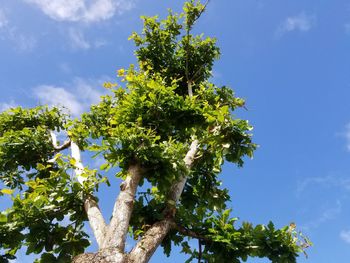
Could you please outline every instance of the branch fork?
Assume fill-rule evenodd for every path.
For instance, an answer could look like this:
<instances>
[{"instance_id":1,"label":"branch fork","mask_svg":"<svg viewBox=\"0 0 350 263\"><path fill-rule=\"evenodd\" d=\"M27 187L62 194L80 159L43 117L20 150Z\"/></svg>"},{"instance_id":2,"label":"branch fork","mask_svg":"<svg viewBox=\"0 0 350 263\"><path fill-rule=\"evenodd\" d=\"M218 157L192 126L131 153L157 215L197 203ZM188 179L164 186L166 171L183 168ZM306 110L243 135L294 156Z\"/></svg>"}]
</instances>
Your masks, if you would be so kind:
<instances>
[{"instance_id":1,"label":"branch fork","mask_svg":"<svg viewBox=\"0 0 350 263\"><path fill-rule=\"evenodd\" d=\"M128 174L125 180L120 186L120 192L115 202L111 220L109 224L107 225L100 209L93 195L86 195L84 202L84 207L91 227L101 252L114 251L111 255L113 254L114 260L120 256L121 261L111 261L121 263L124 261L127 254L127 261L136 263L143 262L148 262L152 255L171 229L176 229L180 232L185 230L177 227L174 221L174 216L176 211L175 207L181 195L187 180L185 175L181 176L179 180L172 186L169 192L168 199L174 205L173 210L169 207L165 209L172 212L162 220L153 224L129 254L125 253L125 245L136 192L139 183L143 176L144 170L138 162L129 164ZM70 146L72 156L75 160L75 167L74 171L78 181L82 186L86 178L82 176L84 169L81 159L80 149L74 141L69 140L69 146L57 146L57 140L54 133L50 132L54 149L62 149ZM191 144L187 153L183 160L188 170L190 170L195 160L195 157L198 151L199 141L195 138ZM194 234L189 232L187 230L187 234Z\"/></svg>"}]
</instances>

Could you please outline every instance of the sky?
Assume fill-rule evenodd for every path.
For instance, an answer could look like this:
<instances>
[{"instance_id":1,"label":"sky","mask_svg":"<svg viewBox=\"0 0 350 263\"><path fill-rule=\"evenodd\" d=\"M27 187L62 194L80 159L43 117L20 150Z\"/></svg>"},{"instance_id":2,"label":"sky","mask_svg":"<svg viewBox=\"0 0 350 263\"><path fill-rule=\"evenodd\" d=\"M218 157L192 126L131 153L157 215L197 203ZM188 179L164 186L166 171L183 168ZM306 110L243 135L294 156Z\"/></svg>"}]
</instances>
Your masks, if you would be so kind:
<instances>
[{"instance_id":1,"label":"sky","mask_svg":"<svg viewBox=\"0 0 350 263\"><path fill-rule=\"evenodd\" d=\"M253 160L247 160L245 166L239 169L229 164L225 165L222 174L223 185L231 191L233 215L256 224L272 221L279 227L295 222L300 230L312 240L314 246L307 251L308 259L301 255L297 262L304 263L347 263L350 256L350 105L350 18L350 2L345 0L330 1L276 0L212 0L205 13L197 24L194 30L217 38L222 53L221 58L215 65L212 80L218 85L226 85L232 87L238 96L246 99L247 110L236 112L237 117L248 119L254 127L254 142L260 145ZM115 81L117 70L135 62L133 43L127 40L132 31L140 32L142 25L140 15L158 15L165 17L167 7L179 11L183 1L154 0L0 0L0 111L15 106L31 107L40 104L57 104L66 106L74 117L88 110L89 104L98 102L99 96L105 92L102 87L103 81ZM175 249L172 257L166 258L159 249L150 263L171 262L184 262L185 257ZM270 262L265 259L248 259L250 263ZM20 255L18 262L28 262L29 258ZM101 208L107 210L114 204L106 202ZM114 192L109 188L102 198Z\"/></svg>"}]
</instances>

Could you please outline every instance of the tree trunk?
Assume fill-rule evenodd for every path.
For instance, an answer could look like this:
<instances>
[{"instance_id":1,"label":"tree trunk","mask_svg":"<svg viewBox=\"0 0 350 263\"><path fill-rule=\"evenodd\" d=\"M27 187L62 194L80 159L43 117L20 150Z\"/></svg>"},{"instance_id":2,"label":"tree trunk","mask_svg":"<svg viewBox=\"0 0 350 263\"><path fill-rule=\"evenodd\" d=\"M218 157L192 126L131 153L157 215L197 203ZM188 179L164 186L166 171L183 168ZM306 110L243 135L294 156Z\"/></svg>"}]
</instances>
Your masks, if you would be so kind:
<instances>
[{"instance_id":1,"label":"tree trunk","mask_svg":"<svg viewBox=\"0 0 350 263\"><path fill-rule=\"evenodd\" d=\"M174 226L173 218L176 210L174 205L174 210L170 215L165 215L164 219L152 225L146 232L129 254L121 252L125 250L125 241L128 230L130 218L132 213L134 199L138 184L142 177L142 168L138 163L130 165L128 172L128 176L121 185L121 191L118 196L113 210L113 214L110 225L102 229L107 229L105 236L101 237L105 239L100 246L101 249L96 253L85 253L77 256L73 259L72 263L147 263L150 259L165 237ZM176 204L180 197L188 177L182 176L173 186L170 190L169 199ZM199 142L195 139L191 144L190 148L184 159L186 167L190 170L194 161L198 148ZM103 232L94 231L95 235Z\"/></svg>"},{"instance_id":2,"label":"tree trunk","mask_svg":"<svg viewBox=\"0 0 350 263\"><path fill-rule=\"evenodd\" d=\"M119 252L117 249L113 248L114 249L103 249L96 253L87 253L81 254L77 256L73 259L72 263L128 263L127 255Z\"/></svg>"}]
</instances>

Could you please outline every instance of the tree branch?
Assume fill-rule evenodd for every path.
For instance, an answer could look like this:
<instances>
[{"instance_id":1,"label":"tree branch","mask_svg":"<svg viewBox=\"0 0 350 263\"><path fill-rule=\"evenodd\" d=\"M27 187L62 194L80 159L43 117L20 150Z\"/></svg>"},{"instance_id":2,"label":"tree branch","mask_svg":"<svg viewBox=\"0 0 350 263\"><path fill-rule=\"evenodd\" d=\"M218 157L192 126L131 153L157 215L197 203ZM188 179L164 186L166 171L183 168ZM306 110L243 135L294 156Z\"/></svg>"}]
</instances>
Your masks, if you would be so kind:
<instances>
[{"instance_id":1,"label":"tree branch","mask_svg":"<svg viewBox=\"0 0 350 263\"><path fill-rule=\"evenodd\" d=\"M84 207L88 217L89 221L89 223L92 229L98 245L100 249L101 248L106 234L106 229L107 227L104 219L100 209L96 201L93 197L94 196L88 195L84 201Z\"/></svg>"},{"instance_id":2,"label":"tree branch","mask_svg":"<svg viewBox=\"0 0 350 263\"><path fill-rule=\"evenodd\" d=\"M75 161L75 169L74 169L78 182L82 185L87 178L82 176L82 175L84 171L84 167L82 163L81 158L80 150L77 144L73 141L71 141L71 155L72 157Z\"/></svg>"},{"instance_id":3,"label":"tree branch","mask_svg":"<svg viewBox=\"0 0 350 263\"><path fill-rule=\"evenodd\" d=\"M176 203L179 199L181 195L188 177L184 176L181 176L178 182L173 185L169 193L168 201L169 200L170 200ZM186 167L190 170L192 166L195 159L195 156L197 152L199 143L198 140L194 140L191 144L190 148L185 157L184 160Z\"/></svg>"},{"instance_id":4,"label":"tree branch","mask_svg":"<svg viewBox=\"0 0 350 263\"><path fill-rule=\"evenodd\" d=\"M209 241L207 242L212 241L206 237L199 234L182 226L178 225L177 224L174 228L181 234L185 236L186 236L200 240Z\"/></svg>"},{"instance_id":5,"label":"tree branch","mask_svg":"<svg viewBox=\"0 0 350 263\"><path fill-rule=\"evenodd\" d=\"M193 97L193 85L195 82L194 80L196 75L197 75L204 65L203 65L196 71L194 75L190 78L189 73L189 62L190 52L189 48L190 44L190 32L192 28L192 27L202 14L205 10L210 0L207 0L205 4L203 6L199 13L192 23L193 24L187 24L186 34L187 42L186 55L185 74L187 82L188 93L189 97Z\"/></svg>"},{"instance_id":6,"label":"tree branch","mask_svg":"<svg viewBox=\"0 0 350 263\"><path fill-rule=\"evenodd\" d=\"M175 207L166 207L165 212L165 218L161 221L157 222L151 226L152 227L148 230L130 253L130 257L131 262L140 263L148 262L150 258L166 236L170 230L170 229L175 227L176 225L173 220L175 213ZM175 206L177 201L179 200L187 180L187 176L181 176L178 182L176 182L170 190L168 200L173 202ZM189 150L186 155L184 159L185 164L188 169L192 169L191 168L195 159L195 156L198 150L199 140L194 140L191 144Z\"/></svg>"},{"instance_id":7,"label":"tree branch","mask_svg":"<svg viewBox=\"0 0 350 263\"><path fill-rule=\"evenodd\" d=\"M52 131L50 131L51 140L52 140L53 147L55 150L56 152L61 151L70 147L71 141L69 138L61 145L58 145L57 140L56 134Z\"/></svg>"},{"instance_id":8,"label":"tree branch","mask_svg":"<svg viewBox=\"0 0 350 263\"><path fill-rule=\"evenodd\" d=\"M198 256L198 263L201 263L202 251L202 247L201 240L198 239L198 247L199 245L198 251L199 249Z\"/></svg>"},{"instance_id":9,"label":"tree branch","mask_svg":"<svg viewBox=\"0 0 350 263\"><path fill-rule=\"evenodd\" d=\"M138 185L142 177L143 170L139 163L131 164L128 169L128 175L124 182L120 186L121 190L116 200L114 207L111 221L108 227L105 241L103 245L104 248L112 247L116 247L120 251L124 251L125 247L125 243L126 237L128 231L129 223L133 209L134 199Z\"/></svg>"},{"instance_id":10,"label":"tree branch","mask_svg":"<svg viewBox=\"0 0 350 263\"><path fill-rule=\"evenodd\" d=\"M142 238L133 249L129 255L129 263L144 263L148 262L164 238L170 230L170 229L174 227L174 223L172 218L167 218L163 220L158 222L157 222L146 232Z\"/></svg>"},{"instance_id":11,"label":"tree branch","mask_svg":"<svg viewBox=\"0 0 350 263\"><path fill-rule=\"evenodd\" d=\"M86 195L84 202L84 207L91 227L99 247L101 248L105 237L106 231L106 224L100 209L95 199L92 195ZM78 182L82 185L87 178L82 176L83 170L84 172L84 167L81 160L80 150L77 144L73 141L71 141L71 152L72 156L75 160L75 169L74 169Z\"/></svg>"},{"instance_id":12,"label":"tree branch","mask_svg":"<svg viewBox=\"0 0 350 263\"><path fill-rule=\"evenodd\" d=\"M211 0L207 0L199 14L196 20L200 17L205 10L210 1Z\"/></svg>"}]
</instances>

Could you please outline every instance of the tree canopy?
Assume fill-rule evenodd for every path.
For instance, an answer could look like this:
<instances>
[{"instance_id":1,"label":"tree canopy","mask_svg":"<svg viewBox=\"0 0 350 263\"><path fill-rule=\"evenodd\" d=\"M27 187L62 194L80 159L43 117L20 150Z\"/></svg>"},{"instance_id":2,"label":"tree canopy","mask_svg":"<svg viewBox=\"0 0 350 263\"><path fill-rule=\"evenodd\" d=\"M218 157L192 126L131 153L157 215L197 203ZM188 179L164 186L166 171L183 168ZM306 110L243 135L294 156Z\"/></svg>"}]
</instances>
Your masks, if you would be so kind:
<instances>
[{"instance_id":1,"label":"tree canopy","mask_svg":"<svg viewBox=\"0 0 350 263\"><path fill-rule=\"evenodd\" d=\"M12 201L12 205L0 213L0 262L7 262L15 257L19 249L25 248L27 254L39 254L37 262L114 262L147 262L159 246L163 247L164 253L170 256L172 245L182 246L182 252L189 255L188 262L237 262L246 261L248 257L265 257L274 262L296 262L296 258L311 243L297 232L294 224L278 229L271 223L255 226L246 222L239 224L227 206L230 196L218 177L225 162L230 162L242 167L245 157L252 157L256 147L251 138L252 127L247 120L239 119L233 114L235 110L244 106L244 100L235 96L232 88L216 86L210 79L214 61L219 58L220 52L215 39L201 35L192 35L192 28L207 6L199 1L188 1L184 5L182 14L170 11L164 21L156 17L142 17L144 27L142 33L132 33L130 39L135 42L138 64L117 71L122 84L108 83L103 85L111 92L78 119L73 119L61 109L44 106L28 109L19 107L10 109L0 114L0 160L1 198ZM96 194L101 183L115 188L116 201L111 219L107 221L100 210ZM98 170L90 169L80 159L80 151L91 152L94 157L101 156L106 161ZM83 253L90 244L89 237L84 226L89 221L100 250L94 254ZM135 247L130 251L124 250L127 234L135 239ZM113 181L114 176L123 179L122 184L118 188ZM199 246L194 247L188 242L197 238ZM60 143L56 137L58 133L67 137Z\"/></svg>"}]
</instances>

